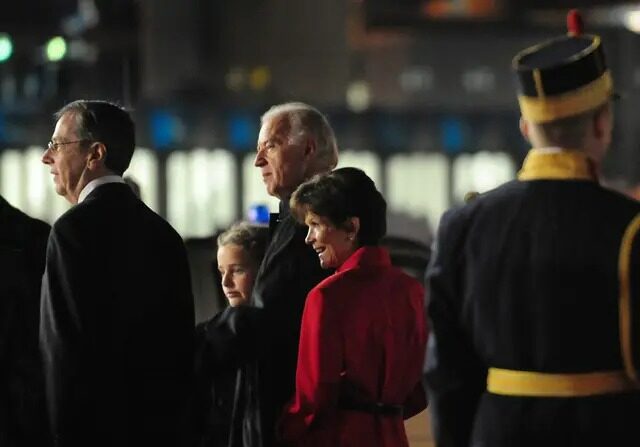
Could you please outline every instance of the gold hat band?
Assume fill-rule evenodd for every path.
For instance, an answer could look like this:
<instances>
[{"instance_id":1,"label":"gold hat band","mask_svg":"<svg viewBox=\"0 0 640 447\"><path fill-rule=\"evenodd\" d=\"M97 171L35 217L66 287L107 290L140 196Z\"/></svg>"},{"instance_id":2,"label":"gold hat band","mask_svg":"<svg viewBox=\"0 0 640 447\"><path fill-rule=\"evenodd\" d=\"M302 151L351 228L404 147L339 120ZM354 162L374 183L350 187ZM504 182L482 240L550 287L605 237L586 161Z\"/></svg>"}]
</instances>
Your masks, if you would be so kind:
<instances>
[{"instance_id":1,"label":"gold hat band","mask_svg":"<svg viewBox=\"0 0 640 447\"><path fill-rule=\"evenodd\" d=\"M596 108L604 103L612 97L613 93L613 81L610 73L607 69L600 77L589 83L579 88L569 92L554 96L534 97L519 95L518 98L522 115L526 119L536 123L541 123L564 118L580 114Z\"/></svg>"}]
</instances>

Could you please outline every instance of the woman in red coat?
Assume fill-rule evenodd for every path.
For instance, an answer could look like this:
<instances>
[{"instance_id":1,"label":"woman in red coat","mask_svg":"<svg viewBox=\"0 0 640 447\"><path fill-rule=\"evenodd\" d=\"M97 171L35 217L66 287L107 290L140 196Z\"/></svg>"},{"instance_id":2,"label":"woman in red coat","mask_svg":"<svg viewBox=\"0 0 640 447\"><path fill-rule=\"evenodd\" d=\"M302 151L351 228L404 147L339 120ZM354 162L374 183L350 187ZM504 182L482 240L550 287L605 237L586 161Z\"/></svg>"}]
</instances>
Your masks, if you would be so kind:
<instances>
[{"instance_id":1,"label":"woman in red coat","mask_svg":"<svg viewBox=\"0 0 640 447\"><path fill-rule=\"evenodd\" d=\"M309 227L306 243L314 247L323 268L335 268L336 272L310 291L306 301L302 322L296 377L296 393L281 419L280 434L285 443L298 446L408 446L403 420L426 408L426 398L420 381L427 336L423 308L423 288L420 283L392 265L387 251L377 245L386 232L386 203L370 178L359 169L343 168L313 179L301 185L292 196L291 207L293 213Z\"/></svg>"}]
</instances>

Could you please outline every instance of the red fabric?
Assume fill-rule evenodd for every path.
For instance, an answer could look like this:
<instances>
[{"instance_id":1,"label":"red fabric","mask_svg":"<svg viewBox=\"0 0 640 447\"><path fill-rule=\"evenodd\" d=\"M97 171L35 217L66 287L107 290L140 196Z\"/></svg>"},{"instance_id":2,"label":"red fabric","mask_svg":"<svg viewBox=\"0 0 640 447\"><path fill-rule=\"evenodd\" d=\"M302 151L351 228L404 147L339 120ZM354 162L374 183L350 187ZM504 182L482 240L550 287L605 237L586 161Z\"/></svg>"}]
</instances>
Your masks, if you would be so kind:
<instances>
[{"instance_id":1,"label":"red fabric","mask_svg":"<svg viewBox=\"0 0 640 447\"><path fill-rule=\"evenodd\" d=\"M346 380L357 387L368 401L405 405L405 418L425 409L426 399L420 382L427 338L423 306L424 294L421 283L392 266L387 251L377 247L363 247L358 250L331 276L312 289L307 298L303 315L296 378L296 394L286 408L280 424L280 432L284 441L296 446L408 446L402 416L380 416L362 412L338 409L337 404L341 381Z\"/></svg>"}]
</instances>

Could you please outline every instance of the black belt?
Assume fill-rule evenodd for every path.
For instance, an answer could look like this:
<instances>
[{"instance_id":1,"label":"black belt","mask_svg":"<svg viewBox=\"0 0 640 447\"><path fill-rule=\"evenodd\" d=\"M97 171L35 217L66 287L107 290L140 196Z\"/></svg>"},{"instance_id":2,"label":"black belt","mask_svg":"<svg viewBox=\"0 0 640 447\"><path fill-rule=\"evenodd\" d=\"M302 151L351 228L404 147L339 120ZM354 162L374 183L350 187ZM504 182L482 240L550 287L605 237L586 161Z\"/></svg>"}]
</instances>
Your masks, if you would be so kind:
<instances>
[{"instance_id":1,"label":"black belt","mask_svg":"<svg viewBox=\"0 0 640 447\"><path fill-rule=\"evenodd\" d=\"M358 402L350 400L341 399L338 404L338 407L343 410L356 411L382 416L402 416L403 412L403 406L401 405L386 404L381 402Z\"/></svg>"}]
</instances>

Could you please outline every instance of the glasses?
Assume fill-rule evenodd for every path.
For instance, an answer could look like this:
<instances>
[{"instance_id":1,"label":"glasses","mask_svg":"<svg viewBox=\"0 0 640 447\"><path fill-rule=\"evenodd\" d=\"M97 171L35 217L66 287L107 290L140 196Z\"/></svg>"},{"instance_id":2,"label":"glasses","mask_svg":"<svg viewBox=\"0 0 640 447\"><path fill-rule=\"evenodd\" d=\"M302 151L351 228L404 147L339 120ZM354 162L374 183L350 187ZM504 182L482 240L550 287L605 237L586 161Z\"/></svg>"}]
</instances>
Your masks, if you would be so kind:
<instances>
[{"instance_id":1,"label":"glasses","mask_svg":"<svg viewBox=\"0 0 640 447\"><path fill-rule=\"evenodd\" d=\"M84 139L80 139L82 140L78 140L66 142L54 142L50 140L47 144L47 150L50 150L54 152L59 152L62 146L70 144L77 143L89 142L92 140Z\"/></svg>"}]
</instances>

